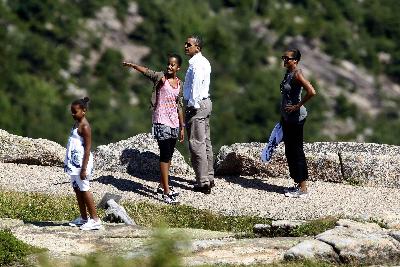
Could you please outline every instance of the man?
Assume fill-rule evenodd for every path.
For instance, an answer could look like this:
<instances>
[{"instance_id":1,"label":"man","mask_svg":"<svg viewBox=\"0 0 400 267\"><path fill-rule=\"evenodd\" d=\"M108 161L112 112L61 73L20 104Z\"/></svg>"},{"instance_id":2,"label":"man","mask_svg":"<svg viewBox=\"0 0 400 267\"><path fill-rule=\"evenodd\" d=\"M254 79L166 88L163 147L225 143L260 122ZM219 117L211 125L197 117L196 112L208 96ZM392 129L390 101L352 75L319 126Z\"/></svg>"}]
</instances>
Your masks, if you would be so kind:
<instances>
[{"instance_id":1,"label":"man","mask_svg":"<svg viewBox=\"0 0 400 267\"><path fill-rule=\"evenodd\" d=\"M209 96L209 91L211 67L209 61L201 54L202 45L202 41L200 37L191 35L185 43L185 54L190 57L189 66L186 73L183 93L185 105L185 118L192 164L196 175L196 180L197 184L194 186L194 190L202 193L209 194L214 184L213 155L210 134L210 126L209 121L212 108L212 103Z\"/></svg>"}]
</instances>

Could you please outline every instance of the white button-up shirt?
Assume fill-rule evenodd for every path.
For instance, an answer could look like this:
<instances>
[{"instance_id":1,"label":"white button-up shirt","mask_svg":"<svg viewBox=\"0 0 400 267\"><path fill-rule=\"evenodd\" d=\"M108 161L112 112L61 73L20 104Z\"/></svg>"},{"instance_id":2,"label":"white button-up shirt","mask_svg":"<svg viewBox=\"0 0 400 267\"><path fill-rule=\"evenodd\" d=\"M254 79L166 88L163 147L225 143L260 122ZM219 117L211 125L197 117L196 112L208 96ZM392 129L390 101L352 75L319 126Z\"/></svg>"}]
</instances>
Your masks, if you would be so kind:
<instances>
[{"instance_id":1,"label":"white button-up shirt","mask_svg":"<svg viewBox=\"0 0 400 267\"><path fill-rule=\"evenodd\" d=\"M188 102L187 106L196 108L196 109L200 107L199 102L204 98L209 97L210 75L211 71L211 66L208 60L199 52L192 57L189 61L189 66L185 76L184 88L183 93L184 100Z\"/></svg>"}]
</instances>

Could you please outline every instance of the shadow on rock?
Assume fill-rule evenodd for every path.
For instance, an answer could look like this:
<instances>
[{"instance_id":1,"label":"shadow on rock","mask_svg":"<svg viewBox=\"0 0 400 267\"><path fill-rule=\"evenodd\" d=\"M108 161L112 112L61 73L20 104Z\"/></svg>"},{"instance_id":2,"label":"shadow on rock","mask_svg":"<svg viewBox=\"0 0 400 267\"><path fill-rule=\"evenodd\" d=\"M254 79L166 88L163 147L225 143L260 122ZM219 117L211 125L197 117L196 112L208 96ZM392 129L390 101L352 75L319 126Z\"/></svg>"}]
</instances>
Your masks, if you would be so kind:
<instances>
[{"instance_id":1,"label":"shadow on rock","mask_svg":"<svg viewBox=\"0 0 400 267\"><path fill-rule=\"evenodd\" d=\"M133 176L143 179L153 181L158 181L160 175L159 166L159 156L153 152L147 151L142 152L137 149L124 149L121 154L120 158L120 162L127 165L127 173Z\"/></svg>"},{"instance_id":2,"label":"shadow on rock","mask_svg":"<svg viewBox=\"0 0 400 267\"><path fill-rule=\"evenodd\" d=\"M140 183L138 183L134 181L122 178L118 178L111 175L107 175L109 176L101 176L92 180L106 185L111 185L121 191L125 191L134 192L146 197L155 198L153 199L158 199L156 193L154 189Z\"/></svg>"},{"instance_id":3,"label":"shadow on rock","mask_svg":"<svg viewBox=\"0 0 400 267\"><path fill-rule=\"evenodd\" d=\"M127 173L131 175L143 180L149 181L160 182L160 174L159 155L152 152L146 151L141 152L136 149L124 149L120 157L121 164L127 164ZM189 180L176 176L170 175L170 182L172 186L178 187L182 189L189 190L193 188L184 184L190 184L191 180Z\"/></svg>"},{"instance_id":4,"label":"shadow on rock","mask_svg":"<svg viewBox=\"0 0 400 267\"><path fill-rule=\"evenodd\" d=\"M24 223L28 223L34 225L38 227L48 227L65 226L69 226L69 224L65 222L64 223L60 223L49 221L38 222L34 222L24 221Z\"/></svg>"}]
</instances>

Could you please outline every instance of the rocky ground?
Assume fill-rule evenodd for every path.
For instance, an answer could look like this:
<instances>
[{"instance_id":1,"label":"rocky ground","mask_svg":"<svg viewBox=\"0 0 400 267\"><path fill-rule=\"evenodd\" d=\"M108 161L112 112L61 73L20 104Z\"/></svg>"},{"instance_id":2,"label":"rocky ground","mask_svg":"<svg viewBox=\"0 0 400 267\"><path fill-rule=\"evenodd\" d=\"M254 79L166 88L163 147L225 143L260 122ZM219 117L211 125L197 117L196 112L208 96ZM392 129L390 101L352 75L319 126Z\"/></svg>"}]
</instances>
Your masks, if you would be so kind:
<instances>
[{"instance_id":1,"label":"rocky ground","mask_svg":"<svg viewBox=\"0 0 400 267\"><path fill-rule=\"evenodd\" d=\"M398 188L357 186L317 181L309 183L310 193L309 197L301 199L292 199L284 196L283 191L285 187L291 186L291 180L280 178L263 178L244 176L216 178L216 186L210 195L206 195L192 191L190 182L194 180L194 177L172 177L173 184L180 193L179 202L198 208L205 209L230 215L255 215L275 219L286 219L290 220L299 219L309 220L329 216L335 216L349 218L373 219L385 220L392 214L400 214L400 193ZM11 190L27 192L40 192L60 195L73 194L69 181L69 177L63 173L62 168L55 167L6 163L0 163L0 187L4 190ZM159 202L159 197L153 192L158 184L158 177L135 177L127 173L104 171L97 171L92 178L92 189L95 197L99 199L107 192L123 195L123 200L130 200L134 201L143 200Z\"/></svg>"},{"instance_id":2,"label":"rocky ground","mask_svg":"<svg viewBox=\"0 0 400 267\"><path fill-rule=\"evenodd\" d=\"M291 199L283 196L283 189L291 184L289 179L265 178L241 176L237 177L216 177L216 186L210 195L192 192L190 182L194 177L173 177L174 185L180 192L181 203L195 207L232 215L250 214L275 219L303 219L307 220L329 216L334 216L367 220L373 218L390 224L394 227L399 227L400 201L400 194L396 188L375 187L363 187L325 182L310 182L310 197L302 199ZM387 259L400 254L400 242L396 243L395 238L400 240L398 231L391 232L375 225L343 232L345 228L339 226L337 233L327 233L318 239L313 237L301 238L287 237L275 238L235 239L233 234L191 229L182 229L191 239L190 253L184 259L186 265L222 263L241 264L248 264L260 262L267 263L280 261L286 258L294 259L306 257L336 261L342 258L349 259L353 257L364 258L362 251L366 249L376 251L370 263L381 261L379 251L390 249L382 258ZM64 263L74 260L81 260L80 256L95 252L107 251L115 255L130 257L145 254L148 249L147 243L151 234L151 230L138 227L111 224L105 224L103 230L83 233L77 229L67 226L66 222L43 222L28 224L13 220L1 220L0 228L12 225L13 233L20 239L30 244L49 249L50 256ZM47 193L61 195L72 194L68 178L59 167L40 166L9 163L0 163L0 189L6 190ZM158 196L153 192L158 183L157 176L153 179L138 177L125 173L98 171L93 177L92 188L97 201L107 192L121 194L125 200L137 201L142 200L159 202Z\"/></svg>"},{"instance_id":3,"label":"rocky ground","mask_svg":"<svg viewBox=\"0 0 400 267\"><path fill-rule=\"evenodd\" d=\"M226 263L243 264L307 258L321 259L339 263L372 264L392 264L400 261L400 184L398 179L399 147L370 144L344 143L327 144L317 143L306 145L306 155L310 168L309 196L301 199L286 198L283 193L285 188L293 184L287 177L287 170L282 147L278 148L270 165L261 164L259 157L262 144L235 144L222 149L217 157L215 187L209 195L192 191L193 171L179 152L175 153L171 168L172 184L180 194L179 199L182 204L228 215L253 215L278 220L308 220L332 216L341 218L336 227L319 235L301 238L273 238L235 239L232 233L222 233L192 229L183 229L191 239L190 254L184 259L187 265L206 263ZM20 221L0 219L0 228L9 227L18 238L30 244L48 249L51 256L65 262L89 253L108 251L113 254L131 257L146 252L151 230L121 225L107 224L100 231L84 233L66 225L66 221L27 223ZM107 192L121 195L123 200L161 202L155 191L159 181L157 145L149 134L141 134L113 144L98 147L95 152L96 170L92 178L91 187L97 202ZM62 164L65 148L48 140L19 137L0 130L0 190L7 191L34 192L59 195L73 194L67 175L63 173ZM354 221L378 221L387 227L383 228L374 223L362 223Z\"/></svg>"}]
</instances>

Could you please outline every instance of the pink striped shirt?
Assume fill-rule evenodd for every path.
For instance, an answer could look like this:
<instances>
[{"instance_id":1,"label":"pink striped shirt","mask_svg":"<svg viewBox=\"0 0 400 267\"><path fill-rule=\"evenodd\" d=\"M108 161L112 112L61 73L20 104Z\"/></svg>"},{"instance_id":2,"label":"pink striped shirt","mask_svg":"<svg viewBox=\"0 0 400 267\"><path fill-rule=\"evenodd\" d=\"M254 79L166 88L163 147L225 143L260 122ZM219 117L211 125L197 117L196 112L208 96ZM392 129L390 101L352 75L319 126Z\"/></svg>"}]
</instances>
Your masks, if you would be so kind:
<instances>
[{"instance_id":1,"label":"pink striped shirt","mask_svg":"<svg viewBox=\"0 0 400 267\"><path fill-rule=\"evenodd\" d=\"M177 77L177 87L175 88L171 85L167 78L163 85L157 92L157 101L155 109L153 113L153 123L158 123L166 125L172 128L178 128L179 126L178 107L177 100L180 90L180 81Z\"/></svg>"}]
</instances>

